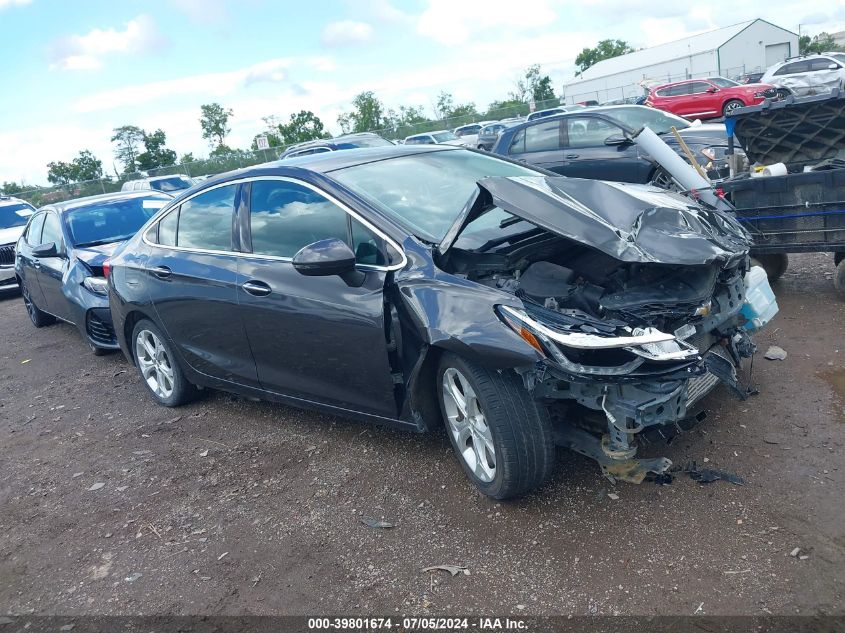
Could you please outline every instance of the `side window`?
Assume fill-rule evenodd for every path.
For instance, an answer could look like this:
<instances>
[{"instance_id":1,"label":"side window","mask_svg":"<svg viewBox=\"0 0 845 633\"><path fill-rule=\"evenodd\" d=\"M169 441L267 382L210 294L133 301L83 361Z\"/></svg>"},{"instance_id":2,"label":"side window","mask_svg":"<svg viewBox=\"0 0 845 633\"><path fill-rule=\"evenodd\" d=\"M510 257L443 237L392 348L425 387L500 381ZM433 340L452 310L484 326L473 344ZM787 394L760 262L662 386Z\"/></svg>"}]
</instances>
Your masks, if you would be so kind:
<instances>
[{"instance_id":1,"label":"side window","mask_svg":"<svg viewBox=\"0 0 845 633\"><path fill-rule=\"evenodd\" d=\"M323 239L336 238L349 243L348 216L345 211L314 190L293 182L272 180L259 180L251 183L251 210L250 223L253 253L289 258L294 256L302 247Z\"/></svg>"},{"instance_id":2,"label":"side window","mask_svg":"<svg viewBox=\"0 0 845 633\"><path fill-rule=\"evenodd\" d=\"M806 61L799 62L794 62L790 64L787 64L774 73L778 76L784 75L800 73L809 71L810 63Z\"/></svg>"},{"instance_id":3,"label":"side window","mask_svg":"<svg viewBox=\"0 0 845 633\"><path fill-rule=\"evenodd\" d=\"M62 248L63 242L59 218L55 213L48 212L45 215L44 225L40 243L44 244L52 242L56 244L58 248Z\"/></svg>"},{"instance_id":4,"label":"side window","mask_svg":"<svg viewBox=\"0 0 845 633\"><path fill-rule=\"evenodd\" d=\"M169 246L176 246L176 237L179 215L179 208L177 207L162 218L158 224L158 244Z\"/></svg>"},{"instance_id":5,"label":"side window","mask_svg":"<svg viewBox=\"0 0 845 633\"><path fill-rule=\"evenodd\" d=\"M813 71L828 70L831 64L835 64L839 66L837 63L832 60L828 59L816 59L810 61L810 70Z\"/></svg>"},{"instance_id":6,"label":"side window","mask_svg":"<svg viewBox=\"0 0 845 633\"><path fill-rule=\"evenodd\" d=\"M509 154L520 154L525 152L525 129L524 129L517 132L514 136L509 149Z\"/></svg>"},{"instance_id":7,"label":"side window","mask_svg":"<svg viewBox=\"0 0 845 633\"><path fill-rule=\"evenodd\" d=\"M401 260L401 255L388 243L357 220L352 217L351 221L352 241L357 263L371 265L387 265L396 263Z\"/></svg>"},{"instance_id":8,"label":"side window","mask_svg":"<svg viewBox=\"0 0 845 633\"><path fill-rule=\"evenodd\" d=\"M601 119L589 117L582 118L572 118L566 119L567 131L568 147L572 148L583 147L592 147L604 145L605 139L613 135L617 135L622 133L621 128Z\"/></svg>"},{"instance_id":9,"label":"side window","mask_svg":"<svg viewBox=\"0 0 845 633\"><path fill-rule=\"evenodd\" d=\"M690 87L691 94L700 94L705 93L713 86L707 82L700 81L696 82L691 82L690 84L686 84Z\"/></svg>"},{"instance_id":10,"label":"side window","mask_svg":"<svg viewBox=\"0 0 845 633\"><path fill-rule=\"evenodd\" d=\"M213 189L198 195L180 205L176 245L180 247L220 251L232 250L232 232L233 214L236 185L228 185Z\"/></svg>"},{"instance_id":11,"label":"side window","mask_svg":"<svg viewBox=\"0 0 845 633\"><path fill-rule=\"evenodd\" d=\"M28 244L36 246L42 243L41 240L42 229L45 221L46 213L42 212L35 216L30 223L26 235L26 240Z\"/></svg>"},{"instance_id":12,"label":"side window","mask_svg":"<svg viewBox=\"0 0 845 633\"><path fill-rule=\"evenodd\" d=\"M525 152L531 152L556 150L561 148L560 136L561 120L554 120L552 121L540 123L529 127L525 129Z\"/></svg>"}]
</instances>

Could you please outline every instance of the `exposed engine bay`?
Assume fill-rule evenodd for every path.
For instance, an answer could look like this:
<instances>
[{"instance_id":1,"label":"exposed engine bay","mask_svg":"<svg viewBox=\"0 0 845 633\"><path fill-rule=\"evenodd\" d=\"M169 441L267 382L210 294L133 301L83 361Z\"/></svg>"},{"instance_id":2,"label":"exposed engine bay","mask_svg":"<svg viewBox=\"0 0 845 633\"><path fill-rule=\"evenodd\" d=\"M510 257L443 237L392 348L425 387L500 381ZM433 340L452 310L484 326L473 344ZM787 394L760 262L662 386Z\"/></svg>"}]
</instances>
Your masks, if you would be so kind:
<instances>
[{"instance_id":1,"label":"exposed engine bay","mask_svg":"<svg viewBox=\"0 0 845 633\"><path fill-rule=\"evenodd\" d=\"M444 270L520 298L522 309L499 305L499 318L545 358L534 367L517 368L531 392L547 404L560 421L558 442L597 460L609 477L640 483L648 472L662 473L672 464L666 458L636 459L638 440L651 431L670 436L694 419L690 408L721 381L743 399L751 391L740 383L736 370L755 352L746 304L746 274L749 269L749 238L726 214L696 206L690 200L671 194L652 195L647 188L594 181L548 178L542 183L504 179L482 180L482 193L467 213L463 231L455 234L438 262ZM573 184L603 204L584 205L585 196L571 197ZM554 200L557 213L545 212L543 204Z\"/></svg>"}]
</instances>

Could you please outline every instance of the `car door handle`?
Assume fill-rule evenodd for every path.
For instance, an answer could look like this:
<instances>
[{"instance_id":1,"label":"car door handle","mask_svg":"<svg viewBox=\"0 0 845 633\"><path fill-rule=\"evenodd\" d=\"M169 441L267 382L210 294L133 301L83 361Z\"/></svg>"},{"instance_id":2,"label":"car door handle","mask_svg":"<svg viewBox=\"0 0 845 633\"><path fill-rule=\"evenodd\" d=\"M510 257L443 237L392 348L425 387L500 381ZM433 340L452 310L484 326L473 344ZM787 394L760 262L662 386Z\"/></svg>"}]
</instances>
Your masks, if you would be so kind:
<instances>
[{"instance_id":1,"label":"car door handle","mask_svg":"<svg viewBox=\"0 0 845 633\"><path fill-rule=\"evenodd\" d=\"M172 271L169 267L165 266L152 267L151 272L157 277L163 279L170 277L172 275Z\"/></svg>"},{"instance_id":2,"label":"car door handle","mask_svg":"<svg viewBox=\"0 0 845 633\"><path fill-rule=\"evenodd\" d=\"M567 159L575 159L579 158L579 154L566 154L565 157Z\"/></svg>"},{"instance_id":3,"label":"car door handle","mask_svg":"<svg viewBox=\"0 0 845 633\"><path fill-rule=\"evenodd\" d=\"M254 280L252 281L248 281L242 284L244 291L254 296L262 297L270 294L272 290L270 286L263 282Z\"/></svg>"}]
</instances>

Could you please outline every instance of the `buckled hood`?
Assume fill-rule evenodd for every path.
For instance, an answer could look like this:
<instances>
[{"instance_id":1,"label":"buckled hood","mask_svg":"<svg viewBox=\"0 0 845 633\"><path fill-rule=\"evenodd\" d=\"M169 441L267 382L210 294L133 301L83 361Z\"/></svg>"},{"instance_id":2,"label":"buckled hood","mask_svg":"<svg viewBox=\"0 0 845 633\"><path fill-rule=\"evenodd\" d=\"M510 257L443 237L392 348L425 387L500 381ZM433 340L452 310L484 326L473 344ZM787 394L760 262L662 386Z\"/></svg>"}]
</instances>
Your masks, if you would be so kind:
<instances>
[{"instance_id":1,"label":"buckled hood","mask_svg":"<svg viewBox=\"0 0 845 633\"><path fill-rule=\"evenodd\" d=\"M656 263L695 265L730 260L749 251L751 237L733 218L719 211L701 208L682 196L649 186L562 177L492 177L479 180L479 192L466 208L439 246L441 255L449 249L465 227L492 207L498 207L554 234L594 248L623 262Z\"/></svg>"}]
</instances>

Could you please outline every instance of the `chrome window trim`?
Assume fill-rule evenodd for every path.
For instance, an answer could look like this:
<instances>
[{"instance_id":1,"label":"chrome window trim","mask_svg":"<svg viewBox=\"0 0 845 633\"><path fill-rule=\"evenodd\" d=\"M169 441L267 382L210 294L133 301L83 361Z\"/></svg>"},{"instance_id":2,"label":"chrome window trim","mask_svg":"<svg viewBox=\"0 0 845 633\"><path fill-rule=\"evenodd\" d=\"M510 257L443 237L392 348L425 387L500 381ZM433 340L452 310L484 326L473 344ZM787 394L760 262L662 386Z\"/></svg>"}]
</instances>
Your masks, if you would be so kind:
<instances>
[{"instance_id":1,"label":"chrome window trim","mask_svg":"<svg viewBox=\"0 0 845 633\"><path fill-rule=\"evenodd\" d=\"M219 183L197 192L186 198L180 200L178 205L167 207L154 216L142 230L142 241L150 247L203 254L228 255L254 258L285 262L292 262L293 258L236 251L221 251L162 245L151 242L147 239L147 234L152 226L157 223L166 215L177 210L181 205L197 196L217 188L259 181L273 180L289 182L303 186L324 197L385 241L401 255L401 259L399 263L383 266L367 264L356 264L356 268L379 271L393 271L403 269L408 263L407 255L398 243L371 222L361 216L347 205L323 190L307 182L287 176L254 176Z\"/></svg>"}]
</instances>

